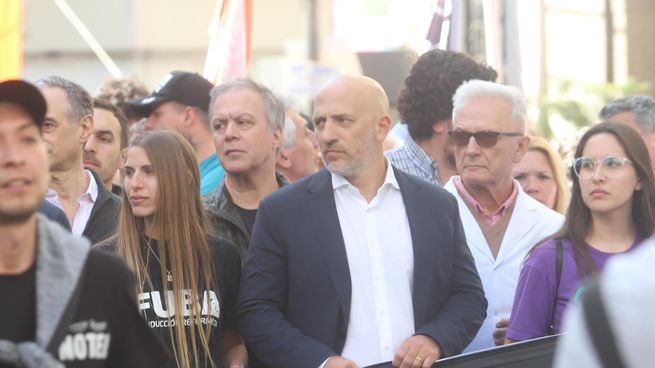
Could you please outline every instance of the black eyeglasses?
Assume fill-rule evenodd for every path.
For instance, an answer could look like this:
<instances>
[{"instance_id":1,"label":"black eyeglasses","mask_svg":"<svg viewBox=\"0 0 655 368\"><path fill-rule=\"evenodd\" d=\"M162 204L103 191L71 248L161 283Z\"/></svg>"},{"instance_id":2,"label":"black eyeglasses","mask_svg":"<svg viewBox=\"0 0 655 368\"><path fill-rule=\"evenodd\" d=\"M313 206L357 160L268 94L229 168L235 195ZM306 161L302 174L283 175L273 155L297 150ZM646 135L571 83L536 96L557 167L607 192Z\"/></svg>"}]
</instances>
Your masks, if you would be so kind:
<instances>
[{"instance_id":1,"label":"black eyeglasses","mask_svg":"<svg viewBox=\"0 0 655 368\"><path fill-rule=\"evenodd\" d=\"M508 136L515 137L525 135L520 132L506 132L486 131L470 132L462 130L455 130L449 132L450 137L456 146L462 147L468 145L471 137L474 137L478 145L483 148L489 148L494 147L497 143L500 136Z\"/></svg>"}]
</instances>

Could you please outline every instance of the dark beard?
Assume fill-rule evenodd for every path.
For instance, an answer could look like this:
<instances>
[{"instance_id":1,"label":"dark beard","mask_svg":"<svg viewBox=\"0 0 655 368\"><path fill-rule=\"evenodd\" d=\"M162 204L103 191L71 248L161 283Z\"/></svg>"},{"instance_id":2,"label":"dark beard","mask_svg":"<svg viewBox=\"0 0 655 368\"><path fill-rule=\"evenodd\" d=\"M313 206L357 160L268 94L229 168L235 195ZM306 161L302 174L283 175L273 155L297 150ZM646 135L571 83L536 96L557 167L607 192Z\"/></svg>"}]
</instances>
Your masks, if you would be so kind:
<instances>
[{"instance_id":1,"label":"dark beard","mask_svg":"<svg viewBox=\"0 0 655 368\"><path fill-rule=\"evenodd\" d=\"M7 213L0 211L0 225L16 225L25 223L37 212L37 208L28 208L18 212L11 213Z\"/></svg>"}]
</instances>

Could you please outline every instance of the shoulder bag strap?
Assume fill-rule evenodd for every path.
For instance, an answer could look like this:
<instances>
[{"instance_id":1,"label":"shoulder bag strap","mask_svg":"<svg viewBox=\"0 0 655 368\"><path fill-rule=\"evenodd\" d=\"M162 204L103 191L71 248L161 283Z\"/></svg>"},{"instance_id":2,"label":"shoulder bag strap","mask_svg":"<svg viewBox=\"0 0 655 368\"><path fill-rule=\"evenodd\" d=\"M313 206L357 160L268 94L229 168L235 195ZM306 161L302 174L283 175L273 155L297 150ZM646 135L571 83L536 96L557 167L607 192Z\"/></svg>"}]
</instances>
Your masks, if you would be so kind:
<instances>
[{"instance_id":1,"label":"shoulder bag strap","mask_svg":"<svg viewBox=\"0 0 655 368\"><path fill-rule=\"evenodd\" d=\"M607 314L600 290L600 284L596 281L586 289L582 296L582 305L586 326L590 336L592 344L602 365L607 368L624 368L625 366L618 351L613 331L609 323Z\"/></svg>"},{"instance_id":2,"label":"shoulder bag strap","mask_svg":"<svg viewBox=\"0 0 655 368\"><path fill-rule=\"evenodd\" d=\"M548 327L547 329L548 335L555 335L555 319L557 307L559 291L561 277L563 258L563 248L562 244L561 239L556 239L556 280L555 297L553 302L551 314Z\"/></svg>"}]
</instances>

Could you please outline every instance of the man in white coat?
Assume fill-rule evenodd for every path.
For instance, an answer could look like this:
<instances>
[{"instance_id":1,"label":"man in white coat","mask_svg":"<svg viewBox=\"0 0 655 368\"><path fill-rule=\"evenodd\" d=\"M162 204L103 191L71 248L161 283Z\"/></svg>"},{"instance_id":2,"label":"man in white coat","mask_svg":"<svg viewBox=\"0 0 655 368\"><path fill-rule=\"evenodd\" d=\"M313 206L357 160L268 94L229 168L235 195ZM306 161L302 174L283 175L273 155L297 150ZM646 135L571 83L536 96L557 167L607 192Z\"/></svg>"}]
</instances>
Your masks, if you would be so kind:
<instances>
[{"instance_id":1,"label":"man in white coat","mask_svg":"<svg viewBox=\"0 0 655 368\"><path fill-rule=\"evenodd\" d=\"M456 165L459 175L451 178L445 186L457 199L468 245L473 255L488 302L487 316L475 339L464 351L470 352L502 344L509 319L521 265L529 250L539 242L559 230L564 220L563 216L548 208L524 193L519 184L511 175L513 163L520 161L529 146L529 137L525 135L526 127L525 119L526 109L524 98L518 89L491 82L472 80L459 87L453 98L453 129L450 134L455 150Z\"/></svg>"}]
</instances>

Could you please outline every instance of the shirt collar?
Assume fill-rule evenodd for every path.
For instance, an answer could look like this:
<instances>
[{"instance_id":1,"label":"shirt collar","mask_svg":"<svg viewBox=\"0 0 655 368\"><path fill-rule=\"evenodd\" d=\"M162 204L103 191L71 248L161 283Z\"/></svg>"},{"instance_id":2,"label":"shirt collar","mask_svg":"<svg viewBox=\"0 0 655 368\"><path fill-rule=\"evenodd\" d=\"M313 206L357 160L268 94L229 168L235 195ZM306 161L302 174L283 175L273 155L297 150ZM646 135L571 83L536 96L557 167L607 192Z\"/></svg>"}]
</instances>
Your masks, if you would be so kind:
<instances>
[{"instance_id":1,"label":"shirt collar","mask_svg":"<svg viewBox=\"0 0 655 368\"><path fill-rule=\"evenodd\" d=\"M84 170L84 174L89 180L89 184L87 187L85 192L80 195L80 199L86 197L90 198L91 201L95 203L99 194L98 185L92 173L88 170ZM46 198L54 200L58 202L58 195L56 191L51 188L47 188Z\"/></svg>"},{"instance_id":2,"label":"shirt collar","mask_svg":"<svg viewBox=\"0 0 655 368\"><path fill-rule=\"evenodd\" d=\"M488 224L492 226L502 219L507 212L508 209L512 207L517 197L519 183L515 180L512 181L513 188L510 195L499 207L494 213L486 213L479 203L467 190L463 184L460 176L454 176L453 181L458 192L464 200L466 202L473 207L479 216Z\"/></svg>"},{"instance_id":3,"label":"shirt collar","mask_svg":"<svg viewBox=\"0 0 655 368\"><path fill-rule=\"evenodd\" d=\"M85 175L89 178L89 184L85 192L86 193L83 193L81 197L87 195L90 197L91 201L95 203L99 194L99 190L98 185L92 173L88 170L84 170Z\"/></svg>"},{"instance_id":4,"label":"shirt collar","mask_svg":"<svg viewBox=\"0 0 655 368\"><path fill-rule=\"evenodd\" d=\"M392 167L389 163L388 159L385 158L385 169L386 171L384 180L382 184L378 190L378 194L381 189L387 186L390 186L398 190L400 189L394 171ZM335 191L342 188L347 187L355 188L348 180L339 174L331 172L331 177L333 189Z\"/></svg>"},{"instance_id":5,"label":"shirt collar","mask_svg":"<svg viewBox=\"0 0 655 368\"><path fill-rule=\"evenodd\" d=\"M58 195L56 191L55 190L51 188L47 188L46 197L47 198L54 199L58 199Z\"/></svg>"},{"instance_id":6,"label":"shirt collar","mask_svg":"<svg viewBox=\"0 0 655 368\"><path fill-rule=\"evenodd\" d=\"M435 160L432 159L411 137L407 137L404 144L408 152L414 159L418 166L429 172L429 175L434 177L441 186L442 184L441 180L438 174L438 166Z\"/></svg>"}]
</instances>

